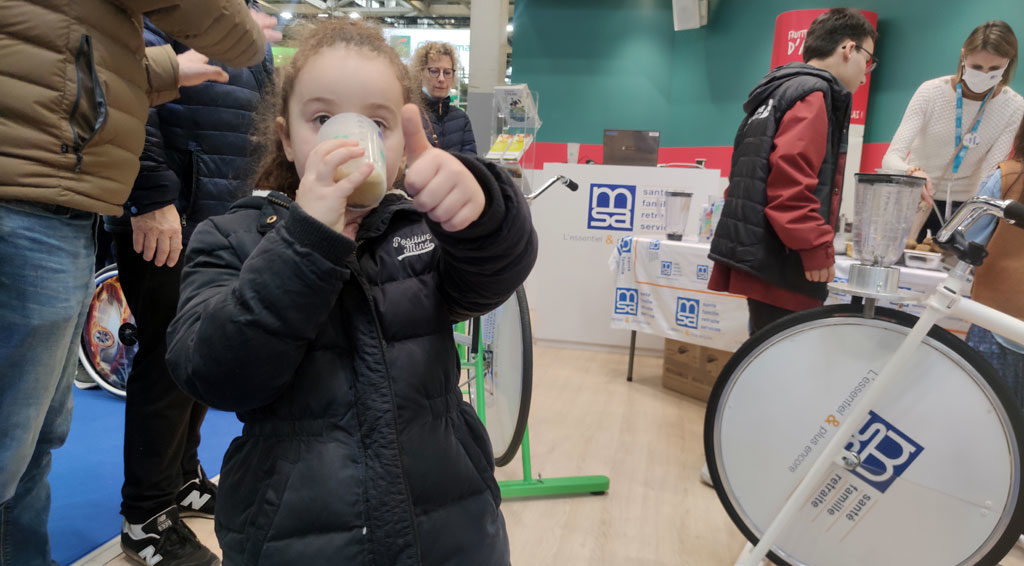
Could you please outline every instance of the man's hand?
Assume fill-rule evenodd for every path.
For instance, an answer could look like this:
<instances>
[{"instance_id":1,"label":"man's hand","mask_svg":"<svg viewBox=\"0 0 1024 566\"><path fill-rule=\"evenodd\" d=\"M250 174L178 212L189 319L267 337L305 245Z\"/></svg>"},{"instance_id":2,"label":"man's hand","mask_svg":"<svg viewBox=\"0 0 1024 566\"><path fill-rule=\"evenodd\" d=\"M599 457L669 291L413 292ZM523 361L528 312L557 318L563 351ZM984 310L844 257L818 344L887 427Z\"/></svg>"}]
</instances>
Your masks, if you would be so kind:
<instances>
[{"instance_id":1,"label":"man's hand","mask_svg":"<svg viewBox=\"0 0 1024 566\"><path fill-rule=\"evenodd\" d=\"M140 215L131 217L134 250L142 255L145 261L152 261L157 268L162 266L173 267L178 261L182 247L182 238L180 217L174 205L170 204L162 208Z\"/></svg>"},{"instance_id":2,"label":"man's hand","mask_svg":"<svg viewBox=\"0 0 1024 566\"><path fill-rule=\"evenodd\" d=\"M250 13L253 19L260 27L265 38L268 43L273 43L281 40L283 37L282 33L274 29L278 23L277 18L256 10L250 9Z\"/></svg>"},{"instance_id":3,"label":"man's hand","mask_svg":"<svg viewBox=\"0 0 1024 566\"><path fill-rule=\"evenodd\" d=\"M229 78L228 73L219 67L208 64L209 58L194 50L190 50L177 55L179 71L178 87L194 86L206 81L211 81L225 83Z\"/></svg>"},{"instance_id":4,"label":"man's hand","mask_svg":"<svg viewBox=\"0 0 1024 566\"><path fill-rule=\"evenodd\" d=\"M457 158L445 151L431 146L425 135L418 106L407 104L402 109L402 123L407 164L405 183L406 191L412 196L414 207L422 212L448 232L455 232L464 229L482 214L486 202L483 191L473 175Z\"/></svg>"},{"instance_id":5,"label":"man's hand","mask_svg":"<svg viewBox=\"0 0 1024 566\"><path fill-rule=\"evenodd\" d=\"M835 266L833 265L826 268L819 269L817 270L805 271L805 278L810 281L828 283L834 279L835 275Z\"/></svg>"}]
</instances>

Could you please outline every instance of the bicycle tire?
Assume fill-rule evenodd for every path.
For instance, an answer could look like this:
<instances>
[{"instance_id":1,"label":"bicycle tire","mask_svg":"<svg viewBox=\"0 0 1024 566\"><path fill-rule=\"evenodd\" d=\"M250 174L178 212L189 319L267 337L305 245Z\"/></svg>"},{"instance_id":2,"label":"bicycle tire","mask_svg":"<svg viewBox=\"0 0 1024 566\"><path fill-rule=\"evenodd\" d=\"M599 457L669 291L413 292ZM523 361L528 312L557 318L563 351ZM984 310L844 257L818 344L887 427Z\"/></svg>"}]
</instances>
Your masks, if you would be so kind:
<instances>
[{"instance_id":1,"label":"bicycle tire","mask_svg":"<svg viewBox=\"0 0 1024 566\"><path fill-rule=\"evenodd\" d=\"M125 344L122 340L129 334L135 334L134 318L129 311L117 280L118 273L116 264L111 264L98 271L94 276L95 287L86 319L79 341L78 354L80 363L92 380L106 392L121 398L126 397L126 383L137 348L137 343ZM95 303L102 293L110 299L101 304ZM117 317L117 329L107 328L111 325L112 317ZM97 344L97 336L102 336L102 344ZM99 320L106 318L105 324Z\"/></svg>"},{"instance_id":2,"label":"bicycle tire","mask_svg":"<svg viewBox=\"0 0 1024 566\"><path fill-rule=\"evenodd\" d=\"M485 372L485 387L482 393L485 404L486 425L493 449L495 465L501 467L511 462L517 453L523 439L527 425L532 396L532 335L529 318L529 310L524 287L520 287L500 308L481 317L481 337L482 351L478 354L484 356L488 366ZM498 398L498 386L517 391L518 404L510 410L498 411L499 404L506 401ZM506 386L505 378L512 379L512 385ZM475 403L480 392L472 397Z\"/></svg>"},{"instance_id":3,"label":"bicycle tire","mask_svg":"<svg viewBox=\"0 0 1024 566\"><path fill-rule=\"evenodd\" d=\"M774 544L768 556L775 564L812 566L850 564L929 564L995 565L1010 551L1024 527L1024 492L1021 488L1024 447L1024 417L1009 389L988 362L965 343L936 325L915 354L915 372L891 387L859 434L860 440L880 413L900 423L900 428L885 421L875 442L877 446L892 434L901 442L919 434L930 440L947 431L961 432L952 422L1002 431L1004 436L970 434L971 445L921 441L918 456L932 451L926 464L910 474L916 460L910 459L898 474L882 459L883 468L856 468L870 477L885 476L901 489L878 494L874 485L838 465L834 472L857 493L871 496L882 510L869 521L861 519L860 510L838 491L827 493L813 519L808 521L816 496L801 506L796 530L792 522ZM869 320L858 305L833 305L791 315L767 327L743 344L722 370L708 400L704 434L706 459L717 495L734 524L751 543L755 544L810 463L799 463L801 451L791 465L804 466L801 474L777 468L792 452L778 456L771 440L785 436L800 440L799 432L820 410L804 408L816 403L828 411L837 405L810 399L814 393L830 389L844 391L857 375L875 368L855 351L844 351L872 341L893 352L918 318L899 311L879 307ZM866 524L844 547L819 544L841 533L817 536L826 522L813 525L830 500L841 504L837 512L858 511L843 539ZM762 392L758 401L768 405L777 400L768 391L794 377L807 388L786 390L785 396L797 399L761 409L750 403L751 393ZM937 489L949 487L948 477L1001 496L973 501ZM960 528L953 536L938 529L926 535L927 546L913 529L942 522ZM941 506L974 509L983 501L995 508L960 518L939 510ZM745 446L737 450L745 419L755 420L771 413L775 418L760 422L756 432L746 432ZM947 428L908 429L908 419L928 422L941 418L951 422ZM835 362L807 374L809 351ZM935 499L918 507L899 504L913 492ZM989 404L992 412L968 421L954 417ZM986 446L999 455L979 464L970 457ZM1004 475L1003 464L1010 468L1003 482L978 480L982 474ZM881 529L882 522L916 511L916 520L898 521ZM854 545L872 531L877 533L868 544ZM944 366L946 371L929 373L925 384L923 372ZM783 371L771 371L781 361L788 364ZM739 465L749 455L755 466ZM964 548L934 556L958 544ZM885 553L885 559L872 558L874 552ZM839 345L824 341L847 338ZM908 443L902 450L915 451ZM803 447L814 453L809 442Z\"/></svg>"}]
</instances>

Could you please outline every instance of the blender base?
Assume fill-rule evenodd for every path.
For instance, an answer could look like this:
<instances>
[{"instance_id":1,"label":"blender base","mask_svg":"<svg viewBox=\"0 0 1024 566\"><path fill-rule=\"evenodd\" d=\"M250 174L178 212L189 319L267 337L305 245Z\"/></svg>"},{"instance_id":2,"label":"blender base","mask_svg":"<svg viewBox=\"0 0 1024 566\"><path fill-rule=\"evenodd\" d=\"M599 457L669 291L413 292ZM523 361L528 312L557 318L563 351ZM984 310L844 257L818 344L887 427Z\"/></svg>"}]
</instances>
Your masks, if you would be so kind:
<instances>
[{"instance_id":1,"label":"blender base","mask_svg":"<svg viewBox=\"0 0 1024 566\"><path fill-rule=\"evenodd\" d=\"M836 292L849 294L873 299L884 300L900 303L913 303L924 297L923 294L900 289L899 284L900 269L893 267L885 267L874 265L855 264L850 266L849 279L847 283L832 282L827 285L829 289Z\"/></svg>"}]
</instances>

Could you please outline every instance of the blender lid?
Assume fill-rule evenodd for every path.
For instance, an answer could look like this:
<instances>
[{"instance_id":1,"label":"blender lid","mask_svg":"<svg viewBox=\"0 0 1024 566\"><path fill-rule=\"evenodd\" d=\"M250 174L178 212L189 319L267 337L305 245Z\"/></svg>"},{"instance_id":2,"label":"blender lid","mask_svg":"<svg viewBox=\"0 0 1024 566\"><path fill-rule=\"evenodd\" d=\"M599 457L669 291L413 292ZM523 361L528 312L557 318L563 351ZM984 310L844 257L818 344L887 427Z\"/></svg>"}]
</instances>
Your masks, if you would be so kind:
<instances>
[{"instance_id":1,"label":"blender lid","mask_svg":"<svg viewBox=\"0 0 1024 566\"><path fill-rule=\"evenodd\" d=\"M920 177L902 174L882 173L855 173L855 179L857 183L874 184L891 184L914 185L920 186L926 184L926 179Z\"/></svg>"},{"instance_id":2,"label":"blender lid","mask_svg":"<svg viewBox=\"0 0 1024 566\"><path fill-rule=\"evenodd\" d=\"M666 190L668 191L665 191L665 195L670 196L687 196L692 197L694 193L688 192L670 190Z\"/></svg>"}]
</instances>

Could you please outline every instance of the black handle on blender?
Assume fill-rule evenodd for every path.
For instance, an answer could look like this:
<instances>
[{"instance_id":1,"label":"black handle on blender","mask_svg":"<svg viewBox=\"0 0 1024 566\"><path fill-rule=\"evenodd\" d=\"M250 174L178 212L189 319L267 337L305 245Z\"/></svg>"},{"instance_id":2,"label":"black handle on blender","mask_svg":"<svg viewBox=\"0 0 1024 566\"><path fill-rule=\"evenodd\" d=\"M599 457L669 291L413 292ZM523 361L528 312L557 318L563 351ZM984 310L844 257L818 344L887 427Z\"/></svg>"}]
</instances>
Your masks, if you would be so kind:
<instances>
[{"instance_id":1,"label":"black handle on blender","mask_svg":"<svg viewBox=\"0 0 1024 566\"><path fill-rule=\"evenodd\" d=\"M1011 223L1019 227L1024 228L1024 204L1016 201L1012 201L1003 209L1003 217Z\"/></svg>"},{"instance_id":2,"label":"black handle on blender","mask_svg":"<svg viewBox=\"0 0 1024 566\"><path fill-rule=\"evenodd\" d=\"M579 188L578 184L574 181L570 179L566 178L565 184L571 191L575 191Z\"/></svg>"}]
</instances>

